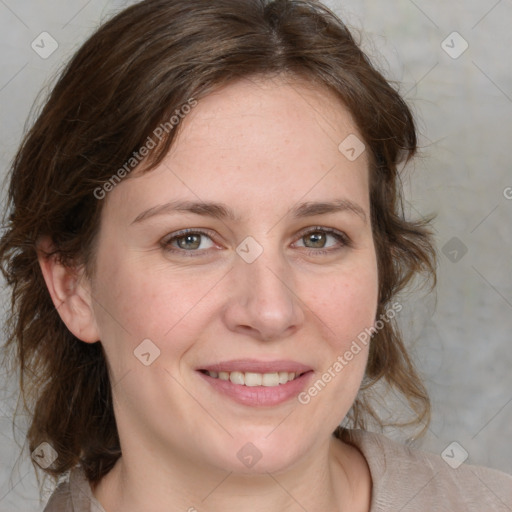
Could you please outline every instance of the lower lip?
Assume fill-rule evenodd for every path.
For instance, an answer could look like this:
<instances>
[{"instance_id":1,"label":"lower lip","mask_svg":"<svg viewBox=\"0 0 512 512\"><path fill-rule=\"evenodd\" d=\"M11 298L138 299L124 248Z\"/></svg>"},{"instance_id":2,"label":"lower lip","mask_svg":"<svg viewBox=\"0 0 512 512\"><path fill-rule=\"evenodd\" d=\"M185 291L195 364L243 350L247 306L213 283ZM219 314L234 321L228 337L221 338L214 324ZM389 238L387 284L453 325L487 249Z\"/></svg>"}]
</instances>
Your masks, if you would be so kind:
<instances>
[{"instance_id":1,"label":"lower lip","mask_svg":"<svg viewBox=\"0 0 512 512\"><path fill-rule=\"evenodd\" d=\"M201 372L198 372L215 390L229 397L238 403L251 406L274 406L285 402L297 396L306 386L313 373L314 372L310 371L297 378L284 384L269 387L263 386L248 386L235 384L228 380L223 380L211 377Z\"/></svg>"}]
</instances>

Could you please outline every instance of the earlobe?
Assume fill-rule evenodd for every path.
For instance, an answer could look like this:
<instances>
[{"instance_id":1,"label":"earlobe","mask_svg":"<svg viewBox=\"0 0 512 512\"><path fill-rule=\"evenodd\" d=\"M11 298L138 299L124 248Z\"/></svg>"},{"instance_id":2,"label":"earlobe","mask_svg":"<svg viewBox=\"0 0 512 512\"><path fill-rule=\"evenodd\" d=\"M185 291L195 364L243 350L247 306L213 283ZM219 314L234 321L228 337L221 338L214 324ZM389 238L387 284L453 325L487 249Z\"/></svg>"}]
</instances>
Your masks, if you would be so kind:
<instances>
[{"instance_id":1,"label":"earlobe","mask_svg":"<svg viewBox=\"0 0 512 512\"><path fill-rule=\"evenodd\" d=\"M84 275L83 268L79 268L67 266L59 261L58 255L48 255L52 250L52 243L48 237L43 237L38 243L38 261L47 287L53 302L62 320L70 331L79 339L85 342L94 343L100 339L93 308L90 286Z\"/></svg>"}]
</instances>

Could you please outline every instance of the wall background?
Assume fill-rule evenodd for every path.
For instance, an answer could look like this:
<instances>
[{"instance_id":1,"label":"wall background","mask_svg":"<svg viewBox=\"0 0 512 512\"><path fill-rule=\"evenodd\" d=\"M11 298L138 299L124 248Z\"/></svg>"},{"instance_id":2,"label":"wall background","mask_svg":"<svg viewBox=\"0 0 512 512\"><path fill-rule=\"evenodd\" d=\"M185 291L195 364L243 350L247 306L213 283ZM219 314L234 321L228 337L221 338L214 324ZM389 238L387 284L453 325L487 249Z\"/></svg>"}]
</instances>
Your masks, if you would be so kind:
<instances>
[{"instance_id":1,"label":"wall background","mask_svg":"<svg viewBox=\"0 0 512 512\"><path fill-rule=\"evenodd\" d=\"M437 0L331 0L327 2L352 28L365 30L361 43L388 78L402 82L401 89L419 120L421 155L404 175L408 214L415 217L437 212L435 225L439 254L439 283L436 296L420 294L403 297L404 309L399 318L432 396L434 407L433 422L421 446L439 454L455 440L469 453L468 463L487 465L512 474L512 164L509 154L512 132L512 74L510 69L512 41L512 2L508 0L458 0L448 3ZM0 71L0 178L4 177L22 135L26 118L39 91L101 21L129 2L101 0L54 0L50 2L0 0L0 41L2 64ZM44 506L38 502L37 484L27 453L18 461L19 450L13 439L23 442L24 418L18 418L14 431L11 421L17 383L8 382L0 372L0 511L38 512ZM49 33L58 45L53 54L44 59L32 49L31 42L43 56L56 44L41 32ZM406 433L391 430L389 436L405 439ZM2 285L2 310L7 308L7 295Z\"/></svg>"}]
</instances>

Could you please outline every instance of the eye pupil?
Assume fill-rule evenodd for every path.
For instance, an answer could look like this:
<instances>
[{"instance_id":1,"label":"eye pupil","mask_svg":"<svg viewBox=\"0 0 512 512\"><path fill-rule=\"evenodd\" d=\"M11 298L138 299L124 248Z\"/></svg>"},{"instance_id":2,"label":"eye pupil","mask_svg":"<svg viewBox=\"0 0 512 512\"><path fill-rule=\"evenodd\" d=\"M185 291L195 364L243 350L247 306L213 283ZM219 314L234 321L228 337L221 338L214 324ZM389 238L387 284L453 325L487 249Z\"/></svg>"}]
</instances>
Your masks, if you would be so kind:
<instances>
[{"instance_id":1,"label":"eye pupil","mask_svg":"<svg viewBox=\"0 0 512 512\"><path fill-rule=\"evenodd\" d=\"M307 235L305 238L308 239L313 242L313 246L312 247L316 248L320 248L324 247L326 234L324 233L319 232L315 232Z\"/></svg>"},{"instance_id":2,"label":"eye pupil","mask_svg":"<svg viewBox=\"0 0 512 512\"><path fill-rule=\"evenodd\" d=\"M197 249L200 245L200 236L202 235L189 234L191 235L185 235L177 239L178 246L182 249ZM193 245L187 245L190 241Z\"/></svg>"}]
</instances>

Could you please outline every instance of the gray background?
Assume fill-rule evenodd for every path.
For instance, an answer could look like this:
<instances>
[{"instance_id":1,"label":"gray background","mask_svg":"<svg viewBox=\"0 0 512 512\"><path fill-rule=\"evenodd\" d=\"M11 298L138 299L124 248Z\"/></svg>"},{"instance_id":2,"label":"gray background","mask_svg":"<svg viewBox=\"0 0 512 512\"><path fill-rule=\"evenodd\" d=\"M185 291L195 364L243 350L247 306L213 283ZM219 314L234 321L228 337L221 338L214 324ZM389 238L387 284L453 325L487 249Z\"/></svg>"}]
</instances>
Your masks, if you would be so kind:
<instances>
[{"instance_id":1,"label":"gray background","mask_svg":"<svg viewBox=\"0 0 512 512\"><path fill-rule=\"evenodd\" d=\"M512 0L444 1L381 0L331 0L327 2L355 31L364 30L360 37L363 46L388 78L401 82L401 89L419 120L421 155L404 175L407 214L415 217L437 212L434 225L439 252L439 283L436 294L404 294L400 321L433 399L434 413L432 425L419 446L440 454L455 440L469 453L468 463L485 465L512 473L512 229L512 166L510 157L512 126L512 78L510 69L512 41ZM128 2L99 0L38 2L25 0L0 0L0 39L2 62L0 73L0 153L2 178L18 145L35 98L42 87L48 87L55 73L98 24ZM13 432L12 413L17 387L2 376L0 414L0 511L35 511L43 509L38 500L37 483L26 452L20 460L17 442L23 444L24 417L18 418ZM44 60L30 46L46 30L60 45L52 55ZM389 435L406 441L409 432L390 430ZM7 307L5 290L1 292L3 309ZM469 48L459 56L466 40Z\"/></svg>"}]
</instances>

